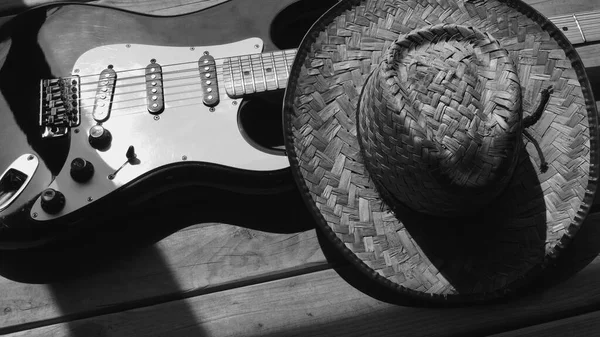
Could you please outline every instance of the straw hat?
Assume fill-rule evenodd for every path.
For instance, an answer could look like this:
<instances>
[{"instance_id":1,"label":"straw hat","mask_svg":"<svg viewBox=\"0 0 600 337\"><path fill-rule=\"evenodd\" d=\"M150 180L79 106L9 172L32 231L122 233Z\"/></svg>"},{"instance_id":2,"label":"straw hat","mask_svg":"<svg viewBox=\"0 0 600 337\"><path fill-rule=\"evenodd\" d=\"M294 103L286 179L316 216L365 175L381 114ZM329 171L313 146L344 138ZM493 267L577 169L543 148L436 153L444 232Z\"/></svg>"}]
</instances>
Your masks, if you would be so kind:
<instances>
[{"instance_id":1,"label":"straw hat","mask_svg":"<svg viewBox=\"0 0 600 337\"><path fill-rule=\"evenodd\" d=\"M432 1L351 0L339 2L315 23L302 41L293 65L285 94L284 115L285 141L293 173L306 202L325 235L361 270L390 291L432 301L477 301L496 298L530 283L566 246L581 225L592 203L598 177L598 139L597 110L581 60L562 33L550 22L522 1L487 1L436 0Z\"/></svg>"}]
</instances>

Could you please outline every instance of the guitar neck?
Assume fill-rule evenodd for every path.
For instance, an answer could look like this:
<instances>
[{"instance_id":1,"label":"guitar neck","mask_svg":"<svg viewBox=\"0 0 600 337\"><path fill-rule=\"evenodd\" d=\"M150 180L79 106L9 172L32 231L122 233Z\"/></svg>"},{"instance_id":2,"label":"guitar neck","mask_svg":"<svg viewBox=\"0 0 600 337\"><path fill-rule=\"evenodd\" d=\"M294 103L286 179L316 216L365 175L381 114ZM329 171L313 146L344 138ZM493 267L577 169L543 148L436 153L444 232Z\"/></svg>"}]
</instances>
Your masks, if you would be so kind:
<instances>
[{"instance_id":1,"label":"guitar neck","mask_svg":"<svg viewBox=\"0 0 600 337\"><path fill-rule=\"evenodd\" d=\"M289 76L290 69L296 55L296 49L278 51L259 54L254 54L231 57L224 60L221 72L227 94L232 97L239 97L245 95L273 90L282 89L286 87Z\"/></svg>"},{"instance_id":2,"label":"guitar neck","mask_svg":"<svg viewBox=\"0 0 600 337\"><path fill-rule=\"evenodd\" d=\"M232 57L224 59L222 70L222 76L227 93L230 97L239 97L250 94L286 88L291 66L296 55L296 49L290 49L281 51ZM587 12L548 18L562 31L572 44L589 43L600 39L600 12Z\"/></svg>"},{"instance_id":3,"label":"guitar neck","mask_svg":"<svg viewBox=\"0 0 600 337\"><path fill-rule=\"evenodd\" d=\"M573 44L579 44L593 42L600 39L600 12L584 12L582 13L578 13L553 17L549 18L563 33L569 40Z\"/></svg>"}]
</instances>

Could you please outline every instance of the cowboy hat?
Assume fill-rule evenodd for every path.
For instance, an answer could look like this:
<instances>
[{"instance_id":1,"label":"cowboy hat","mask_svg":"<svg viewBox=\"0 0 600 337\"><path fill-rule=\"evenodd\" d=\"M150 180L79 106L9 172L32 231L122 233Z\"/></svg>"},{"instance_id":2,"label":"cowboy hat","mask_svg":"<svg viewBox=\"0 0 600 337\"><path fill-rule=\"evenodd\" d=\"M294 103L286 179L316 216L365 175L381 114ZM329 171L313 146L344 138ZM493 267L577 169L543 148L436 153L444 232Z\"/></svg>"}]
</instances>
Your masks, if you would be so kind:
<instances>
[{"instance_id":1,"label":"cowboy hat","mask_svg":"<svg viewBox=\"0 0 600 337\"><path fill-rule=\"evenodd\" d=\"M581 60L562 32L543 16L519 0L464 0L410 1L352 0L338 2L313 25L300 44L290 75L284 98L284 127L286 148L294 177L308 207L325 234L356 267L389 291L419 299L461 302L494 299L531 283L537 274L553 261L576 233L585 218L594 197L598 175L598 127L596 107Z\"/></svg>"}]
</instances>

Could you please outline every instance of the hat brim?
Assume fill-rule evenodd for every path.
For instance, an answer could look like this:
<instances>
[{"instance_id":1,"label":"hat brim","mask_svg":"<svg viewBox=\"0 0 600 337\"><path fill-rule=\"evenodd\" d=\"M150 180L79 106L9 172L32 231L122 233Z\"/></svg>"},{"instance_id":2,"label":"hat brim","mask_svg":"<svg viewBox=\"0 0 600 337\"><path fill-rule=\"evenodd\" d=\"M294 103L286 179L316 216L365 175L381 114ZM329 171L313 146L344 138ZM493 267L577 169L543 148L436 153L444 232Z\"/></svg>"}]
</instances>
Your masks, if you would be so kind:
<instances>
[{"instance_id":1,"label":"hat brim","mask_svg":"<svg viewBox=\"0 0 600 337\"><path fill-rule=\"evenodd\" d=\"M565 248L583 222L594 197L598 175L598 127L596 107L582 62L573 47L555 26L529 6L519 1L484 1L465 3L461 1L417 2L401 2L394 8L381 1L355 0L339 2L321 17L311 28L301 43L290 74L284 100L284 118L285 143L293 174L303 197L321 229L334 245L361 270L390 291L428 301L467 302L493 299L526 285ZM356 108L364 82L387 48L399 36L420 27L444 22L475 26L492 34L509 53L517 66L521 85L524 116L535 108L542 88L553 85L554 91L542 118L530 131L534 144L527 140L511 184L497 201L480 213L453 219L436 218L416 213L399 205L391 206L384 203L363 164L356 132ZM550 169L540 172L540 160L534 142L540 147Z\"/></svg>"}]
</instances>

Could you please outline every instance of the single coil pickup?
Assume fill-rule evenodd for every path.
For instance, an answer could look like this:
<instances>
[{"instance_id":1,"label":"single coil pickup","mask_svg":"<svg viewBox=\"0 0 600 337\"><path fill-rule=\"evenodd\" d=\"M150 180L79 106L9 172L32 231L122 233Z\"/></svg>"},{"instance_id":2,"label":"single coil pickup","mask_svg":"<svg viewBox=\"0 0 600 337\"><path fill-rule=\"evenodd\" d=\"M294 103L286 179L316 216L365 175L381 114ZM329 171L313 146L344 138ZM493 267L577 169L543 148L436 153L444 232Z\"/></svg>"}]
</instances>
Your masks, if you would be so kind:
<instances>
[{"instance_id":1,"label":"single coil pickup","mask_svg":"<svg viewBox=\"0 0 600 337\"><path fill-rule=\"evenodd\" d=\"M71 127L80 125L80 109L78 104L79 94L79 76L75 75L70 77L64 77L56 79L45 79L40 81L40 101L39 124L41 130L42 138L51 138L63 136L67 134Z\"/></svg>"},{"instance_id":2,"label":"single coil pickup","mask_svg":"<svg viewBox=\"0 0 600 337\"><path fill-rule=\"evenodd\" d=\"M99 77L97 91L96 91L94 107L92 115L97 122L103 122L109 119L114 93L116 84L117 76L116 72L110 66L101 72Z\"/></svg>"},{"instance_id":3,"label":"single coil pickup","mask_svg":"<svg viewBox=\"0 0 600 337\"><path fill-rule=\"evenodd\" d=\"M217 76L215 59L209 54L205 54L199 59L198 64L200 75L201 85L203 92L203 102L206 106L211 107L216 106L219 102L219 94Z\"/></svg>"},{"instance_id":4,"label":"single coil pickup","mask_svg":"<svg viewBox=\"0 0 600 337\"><path fill-rule=\"evenodd\" d=\"M146 82L146 97L147 107L148 111L152 114L160 114L164 109L164 99L163 84L162 67L153 59L150 64L146 68L145 72Z\"/></svg>"}]
</instances>

